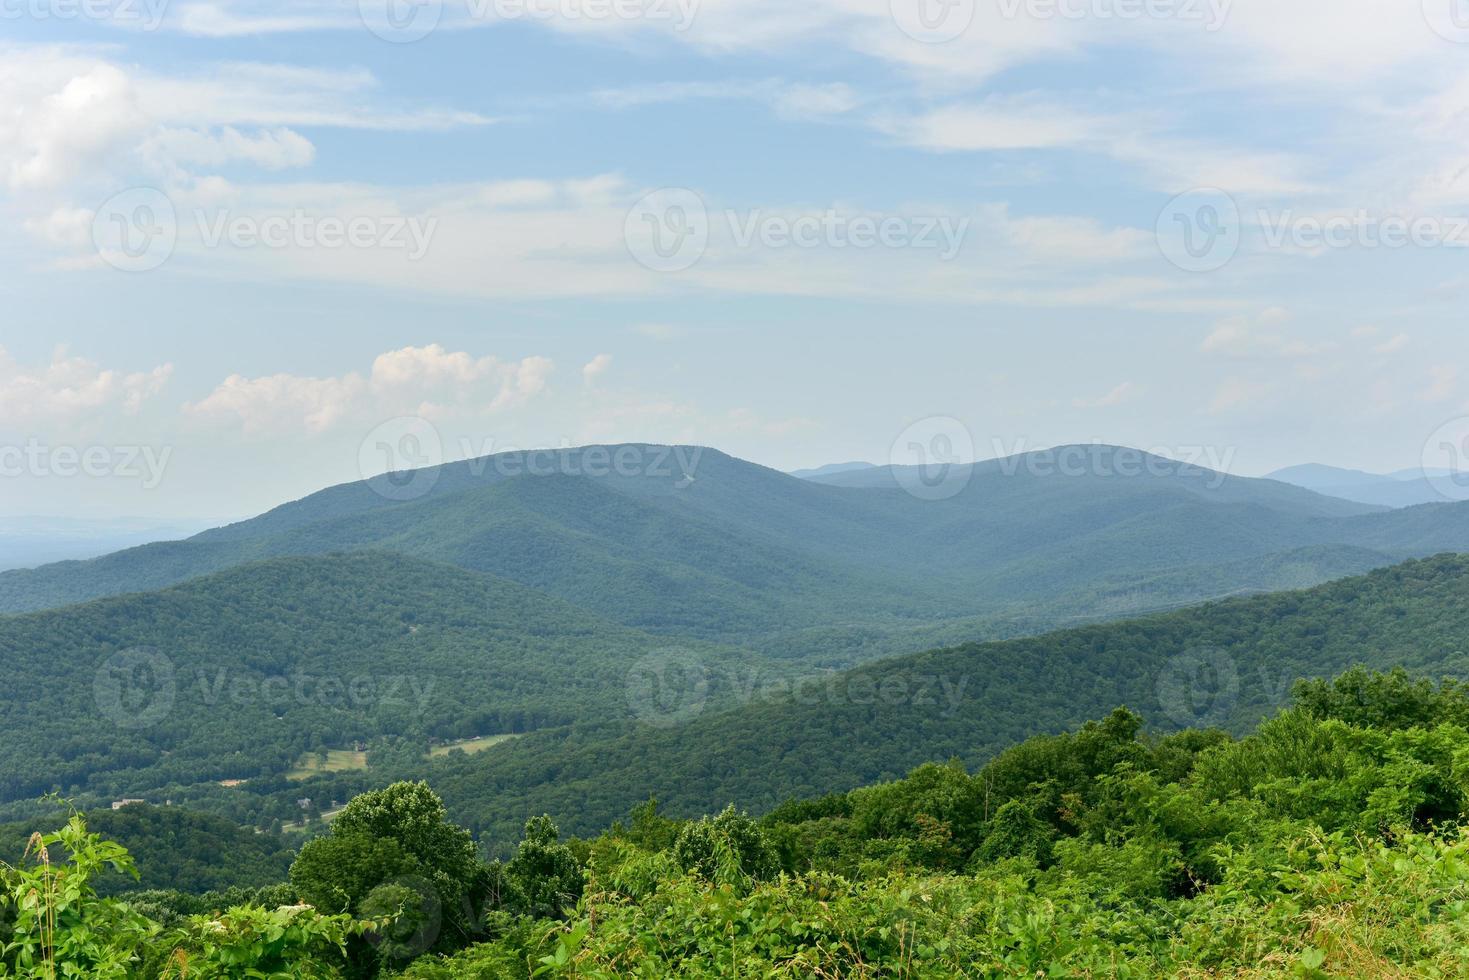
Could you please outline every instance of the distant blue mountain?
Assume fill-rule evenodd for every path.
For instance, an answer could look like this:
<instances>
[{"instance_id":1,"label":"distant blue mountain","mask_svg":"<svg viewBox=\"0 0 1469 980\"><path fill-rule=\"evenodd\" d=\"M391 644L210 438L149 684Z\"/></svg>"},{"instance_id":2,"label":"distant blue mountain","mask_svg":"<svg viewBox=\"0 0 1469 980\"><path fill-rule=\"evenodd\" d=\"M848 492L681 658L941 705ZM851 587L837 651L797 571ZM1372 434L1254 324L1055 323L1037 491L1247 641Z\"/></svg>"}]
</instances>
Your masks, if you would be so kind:
<instances>
[{"instance_id":1,"label":"distant blue mountain","mask_svg":"<svg viewBox=\"0 0 1469 980\"><path fill-rule=\"evenodd\" d=\"M1361 503L1400 508L1469 498L1469 490L1452 498L1446 495L1444 478L1448 476L1447 471L1404 470L1389 474L1379 474L1318 464L1303 464L1268 473L1267 478L1309 489L1321 494Z\"/></svg>"},{"instance_id":2,"label":"distant blue mountain","mask_svg":"<svg viewBox=\"0 0 1469 980\"><path fill-rule=\"evenodd\" d=\"M789 471L789 475L802 479L810 479L875 468L875 464L861 461L843 463L829 464L818 467Z\"/></svg>"}]
</instances>

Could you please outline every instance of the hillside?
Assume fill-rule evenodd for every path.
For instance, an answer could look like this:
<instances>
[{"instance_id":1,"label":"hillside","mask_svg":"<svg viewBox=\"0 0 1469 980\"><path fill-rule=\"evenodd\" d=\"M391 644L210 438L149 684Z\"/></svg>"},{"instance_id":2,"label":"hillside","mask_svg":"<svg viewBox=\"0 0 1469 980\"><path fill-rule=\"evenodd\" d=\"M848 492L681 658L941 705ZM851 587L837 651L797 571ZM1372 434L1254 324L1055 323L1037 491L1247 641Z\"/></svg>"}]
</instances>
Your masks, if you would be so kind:
<instances>
[{"instance_id":1,"label":"hillside","mask_svg":"<svg viewBox=\"0 0 1469 980\"><path fill-rule=\"evenodd\" d=\"M1305 591L1234 600L1131 621L1079 628L1030 639L969 645L884 661L820 680L809 687L670 728L594 726L524 738L491 756L451 760L435 767L428 778L447 798L455 817L502 842L528 813L550 812L574 832L591 832L653 794L676 814L695 814L730 802L759 811L788 798L814 796L900 775L922 762L956 757L974 767L1005 747L1037 734L1060 731L1121 704L1130 706L1159 728L1218 725L1242 733L1284 703L1295 678L1336 674L1351 665L1397 666L1428 676L1469 673L1469 558L1454 556L1414 562Z\"/></svg>"},{"instance_id":2,"label":"hillside","mask_svg":"<svg viewBox=\"0 0 1469 980\"><path fill-rule=\"evenodd\" d=\"M431 491L412 501L395 501L385 478L331 488L256 518L183 541L150 545L97 559L0 574L0 611L33 611L120 593L154 590L261 559L360 550L388 551L493 574L560 597L598 616L647 632L746 646L769 657L846 665L954 639L1000 638L1057 625L1244 593L1307 585L1412 557L1469 548L1469 505L1442 505L1392 513L1275 482L1234 478L1112 447L1082 447L1093 462L1077 473L1042 453L976 466L962 492L943 500L922 500L891 485L891 467L804 481L703 448L590 447L542 456L521 453L453 464L431 471ZM623 476L596 466L621 452L642 463Z\"/></svg>"},{"instance_id":3,"label":"hillside","mask_svg":"<svg viewBox=\"0 0 1469 980\"><path fill-rule=\"evenodd\" d=\"M1234 977L1238 978L1463 977L1469 969L1463 914L1469 893L1469 793L1461 774L1469 701L1464 684L1358 670L1294 685L1289 705L1239 740L1220 730L1151 731L1125 707L1062 733L1008 747L973 774L956 765L926 764L897 779L815 798L788 800L759 820L735 808L673 820L651 800L589 839L570 839L545 815L527 820L506 860L486 861L428 784L404 781L358 795L291 860L287 881L197 894L177 890L105 895L135 865L148 882L214 843L243 853L198 864L208 874L269 875L270 849L207 818L150 807L73 817L61 830L29 837L27 860L0 865L0 885L15 909L0 956L0 974L159 978L188 976L464 980L770 977Z\"/></svg>"},{"instance_id":4,"label":"hillside","mask_svg":"<svg viewBox=\"0 0 1469 980\"><path fill-rule=\"evenodd\" d=\"M250 780L249 786L287 786L282 777L305 754L394 735L426 750L429 739L522 732L591 716L610 719L631 716L625 685L628 667L667 648L666 641L589 615L555 598L494 577L390 554L368 552L328 557L278 559L244 566L159 592L101 600L61 610L0 618L0 660L13 675L36 679L33 685L9 685L0 700L0 801L24 800L54 789L71 796L152 798L167 789L226 780ZM742 665L745 654L691 641L679 648L713 664ZM722 697L722 681L716 677L708 696Z\"/></svg>"}]
</instances>

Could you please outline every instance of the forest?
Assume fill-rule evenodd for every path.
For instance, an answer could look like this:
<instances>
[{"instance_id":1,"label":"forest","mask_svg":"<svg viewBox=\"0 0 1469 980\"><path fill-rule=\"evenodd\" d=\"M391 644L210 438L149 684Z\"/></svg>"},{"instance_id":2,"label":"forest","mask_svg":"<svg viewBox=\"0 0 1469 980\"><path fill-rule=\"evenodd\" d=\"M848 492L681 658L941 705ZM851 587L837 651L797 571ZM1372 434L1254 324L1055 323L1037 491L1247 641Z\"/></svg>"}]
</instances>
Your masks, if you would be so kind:
<instances>
[{"instance_id":1,"label":"forest","mask_svg":"<svg viewBox=\"0 0 1469 980\"><path fill-rule=\"evenodd\" d=\"M594 837L564 838L550 817L531 818L507 860L487 860L426 784L405 782L362 794L299 851L282 882L197 895L157 890L104 898L98 886L112 874L137 874L134 857L78 814L53 833L33 835L0 876L1 975L53 977L411 977L427 980L515 977L1033 977L1037 976L1200 977L1463 976L1469 969L1469 749L1469 688L1357 667L1333 678L1297 682L1288 706L1239 739L1215 727L1153 733L1126 707L1065 733L1027 739L972 772L958 764L925 763L902 778L816 798L791 799L758 818L731 806L688 821L666 817L652 798Z\"/></svg>"}]
</instances>

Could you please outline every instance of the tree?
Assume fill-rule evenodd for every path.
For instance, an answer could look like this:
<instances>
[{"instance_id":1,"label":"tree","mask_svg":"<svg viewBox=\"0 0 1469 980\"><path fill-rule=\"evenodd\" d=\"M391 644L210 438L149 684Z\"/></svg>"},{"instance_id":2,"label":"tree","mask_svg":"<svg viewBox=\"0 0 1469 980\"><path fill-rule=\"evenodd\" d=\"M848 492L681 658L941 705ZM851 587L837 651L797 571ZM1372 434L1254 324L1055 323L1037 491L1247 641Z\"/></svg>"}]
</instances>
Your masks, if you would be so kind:
<instances>
[{"instance_id":1,"label":"tree","mask_svg":"<svg viewBox=\"0 0 1469 980\"><path fill-rule=\"evenodd\" d=\"M305 900L325 910L410 920L411 928L383 936L380 952L399 960L432 949L451 950L462 946L477 931L483 872L470 832L448 823L443 802L425 783L402 782L354 798L334 820L328 835L307 842L291 869L291 881Z\"/></svg>"},{"instance_id":2,"label":"tree","mask_svg":"<svg viewBox=\"0 0 1469 980\"><path fill-rule=\"evenodd\" d=\"M523 839L516 854L506 867L507 875L517 888L526 913L542 918L559 917L580 898L585 882L584 872L570 848L559 842L559 831L550 817L545 815L527 820Z\"/></svg>"},{"instance_id":3,"label":"tree","mask_svg":"<svg viewBox=\"0 0 1469 980\"><path fill-rule=\"evenodd\" d=\"M674 845L674 857L684 869L712 881L729 882L743 878L761 880L773 877L780 867L776 849L760 828L746 813L736 811L732 804L713 819L705 817L684 827Z\"/></svg>"}]
</instances>

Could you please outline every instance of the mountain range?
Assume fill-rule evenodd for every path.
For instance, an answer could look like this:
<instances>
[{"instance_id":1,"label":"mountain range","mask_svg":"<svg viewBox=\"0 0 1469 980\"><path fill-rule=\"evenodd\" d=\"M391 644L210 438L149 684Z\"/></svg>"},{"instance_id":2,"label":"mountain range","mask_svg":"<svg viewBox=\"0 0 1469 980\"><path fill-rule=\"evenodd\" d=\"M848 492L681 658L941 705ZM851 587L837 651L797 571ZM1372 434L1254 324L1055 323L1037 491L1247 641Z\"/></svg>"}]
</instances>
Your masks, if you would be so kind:
<instances>
[{"instance_id":1,"label":"mountain range","mask_svg":"<svg viewBox=\"0 0 1469 980\"><path fill-rule=\"evenodd\" d=\"M1179 608L1202 601L1306 587L1441 552L1469 551L1469 503L1393 509L1330 497L1279 481L1238 478L1120 447L1065 447L938 473L874 466L801 479L700 447L610 446L489 457L333 487L233 525L92 559L0 573L0 658L17 676L45 678L39 693L13 687L0 701L0 812L19 813L36 794L55 789L86 802L143 794L196 800L242 819L289 816L302 755L370 746L383 765L421 772L447 763L424 761L432 744L474 736L527 735L455 766L516 759L518 782L487 774L476 785L504 785L509 800L573 791L580 748L624 743L631 756L661 757L640 731L659 733L666 700L712 718L727 710L767 712L752 693L810 677L836 678L885 658ZM1083 716L1007 705L966 752ZM826 778L741 793L754 806L776 794L830 786L841 771L837 748ZM328 803L368 777L358 768L309 782ZM279 694L300 676L339 685L332 696ZM857 780L887 773L910 757L900 754L853 772ZM814 716L789 730L792 747L823 724ZM1100 709L1131 689L1096 682ZM695 678L692 706L671 677ZM1049 682L1044 673L1014 679L1024 690ZM919 740L915 753L951 744ZM738 788L712 780L709 792ZM344 697L356 681L365 696Z\"/></svg>"},{"instance_id":2,"label":"mountain range","mask_svg":"<svg viewBox=\"0 0 1469 980\"><path fill-rule=\"evenodd\" d=\"M1464 500L1469 492L1459 492L1449 480L1450 472L1414 469L1385 474L1378 474L1317 464L1304 464L1275 471L1266 477L1306 488L1325 495L1368 504L1399 508L1425 504L1441 503L1451 499Z\"/></svg>"}]
</instances>

